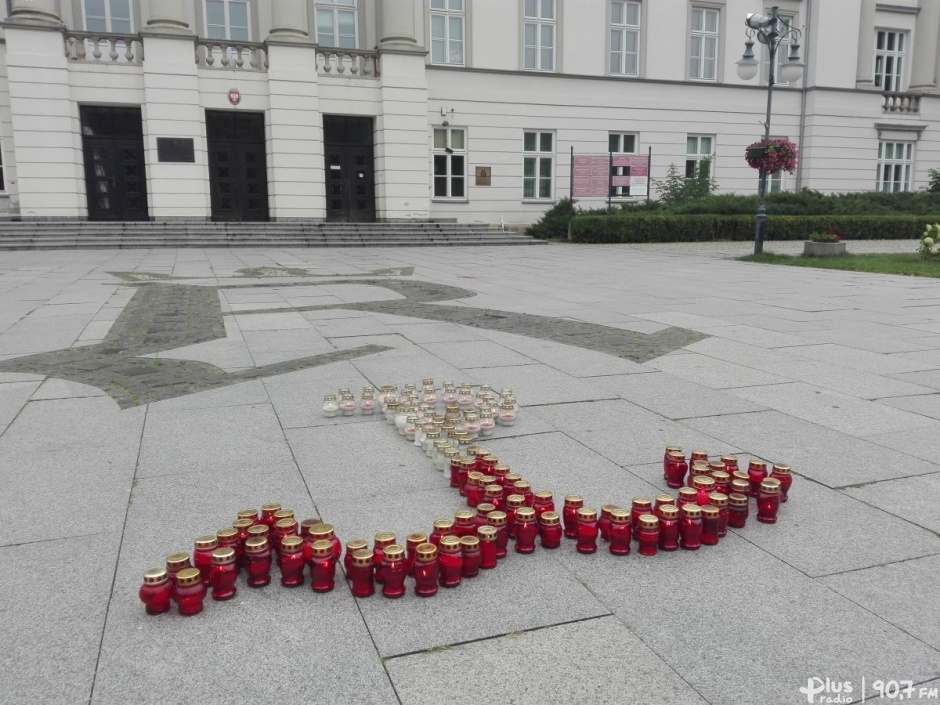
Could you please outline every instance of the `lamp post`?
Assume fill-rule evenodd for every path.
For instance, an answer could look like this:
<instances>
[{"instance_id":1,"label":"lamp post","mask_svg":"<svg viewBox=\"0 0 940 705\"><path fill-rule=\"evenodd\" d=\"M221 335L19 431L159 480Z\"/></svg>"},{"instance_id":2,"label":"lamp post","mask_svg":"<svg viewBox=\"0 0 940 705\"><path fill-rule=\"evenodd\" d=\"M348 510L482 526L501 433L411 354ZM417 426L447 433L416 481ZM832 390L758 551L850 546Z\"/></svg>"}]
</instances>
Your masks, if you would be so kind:
<instances>
[{"instance_id":1,"label":"lamp post","mask_svg":"<svg viewBox=\"0 0 940 705\"><path fill-rule=\"evenodd\" d=\"M777 52L782 43L789 42L790 46L788 59L784 65L780 67L780 74L784 81L794 81L801 77L805 66L800 59L798 41L802 32L791 26L787 20L779 16L778 7L773 6L769 16L750 12L745 19L748 39L745 43L745 51L742 57L737 63L737 71L740 78L745 81L750 80L758 73L759 65L754 53L754 36L762 44L767 46L769 62L767 93L766 118L764 122L764 142L770 139L773 92L777 76ZM754 254L762 253L766 226L766 209L767 171L762 167L759 171L759 203L756 220Z\"/></svg>"}]
</instances>

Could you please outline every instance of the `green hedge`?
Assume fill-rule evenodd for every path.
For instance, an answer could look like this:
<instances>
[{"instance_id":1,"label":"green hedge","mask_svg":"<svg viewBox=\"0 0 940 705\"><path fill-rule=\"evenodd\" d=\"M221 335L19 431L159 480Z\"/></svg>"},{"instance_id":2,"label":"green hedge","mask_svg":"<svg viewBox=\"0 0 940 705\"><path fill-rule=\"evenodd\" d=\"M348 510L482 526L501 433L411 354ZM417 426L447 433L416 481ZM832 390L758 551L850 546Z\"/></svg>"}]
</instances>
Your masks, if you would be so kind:
<instances>
[{"instance_id":1,"label":"green hedge","mask_svg":"<svg viewBox=\"0 0 940 705\"><path fill-rule=\"evenodd\" d=\"M755 219L754 215L667 215L638 213L634 215L583 215L574 217L571 222L571 237L574 242L593 243L694 242L719 240L734 241L746 241L754 239ZM883 239L915 239L921 236L927 223L940 222L940 215L926 216L862 216L825 215L821 216L768 216L765 240L804 240L813 232L833 231L848 240Z\"/></svg>"}]
</instances>

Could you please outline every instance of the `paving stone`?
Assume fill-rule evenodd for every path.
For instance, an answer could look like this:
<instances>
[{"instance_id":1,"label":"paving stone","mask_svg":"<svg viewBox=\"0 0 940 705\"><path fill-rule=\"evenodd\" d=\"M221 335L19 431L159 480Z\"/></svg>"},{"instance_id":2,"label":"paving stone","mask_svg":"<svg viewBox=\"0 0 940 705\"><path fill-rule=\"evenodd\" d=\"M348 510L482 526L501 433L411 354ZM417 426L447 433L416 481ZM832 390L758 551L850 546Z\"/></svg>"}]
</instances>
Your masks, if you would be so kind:
<instances>
[{"instance_id":1,"label":"paving stone","mask_svg":"<svg viewBox=\"0 0 940 705\"><path fill-rule=\"evenodd\" d=\"M714 389L726 389L730 388L772 384L788 382L789 378L767 373L696 353L685 352L681 354L676 353L664 356L651 361L647 365L675 377L681 378Z\"/></svg>"},{"instance_id":2,"label":"paving stone","mask_svg":"<svg viewBox=\"0 0 940 705\"><path fill-rule=\"evenodd\" d=\"M896 379L917 384L921 386L928 387L932 390L940 390L940 370L928 370L910 373L896 374L891 376ZM936 354L932 350L931 355Z\"/></svg>"},{"instance_id":3,"label":"paving stone","mask_svg":"<svg viewBox=\"0 0 940 705\"><path fill-rule=\"evenodd\" d=\"M910 359L907 354L883 354L841 345L829 344L820 344L808 346L797 346L786 349L788 353L825 363L834 363L855 370L881 375L923 371L940 367L940 360L936 360L933 364Z\"/></svg>"},{"instance_id":4,"label":"paving stone","mask_svg":"<svg viewBox=\"0 0 940 705\"><path fill-rule=\"evenodd\" d=\"M530 364L510 367L482 367L465 371L479 379L484 379L496 389L507 387L512 389L516 398L524 405L538 405L611 398L615 394L607 389L607 377L601 383L595 379L579 379L554 369L546 365Z\"/></svg>"},{"instance_id":5,"label":"paving stone","mask_svg":"<svg viewBox=\"0 0 940 705\"><path fill-rule=\"evenodd\" d=\"M932 425L928 427L921 427L914 430L871 434L865 438L874 443L903 452L903 453L935 463L940 455L940 426L938 421L927 419Z\"/></svg>"},{"instance_id":6,"label":"paving stone","mask_svg":"<svg viewBox=\"0 0 940 705\"><path fill-rule=\"evenodd\" d=\"M44 383L34 381L12 382L0 383L0 435L17 416L29 400Z\"/></svg>"},{"instance_id":7,"label":"paving stone","mask_svg":"<svg viewBox=\"0 0 940 705\"><path fill-rule=\"evenodd\" d=\"M876 507L936 533L940 534L940 514L936 510L936 497L940 496L940 473L935 473L871 483L844 489L845 493L870 505Z\"/></svg>"},{"instance_id":8,"label":"paving stone","mask_svg":"<svg viewBox=\"0 0 940 705\"><path fill-rule=\"evenodd\" d=\"M30 398L34 401L56 399L65 399L79 397L97 397L106 396L105 392L98 388L90 385L81 384L64 380L52 378L47 378Z\"/></svg>"},{"instance_id":9,"label":"paving stone","mask_svg":"<svg viewBox=\"0 0 940 705\"><path fill-rule=\"evenodd\" d=\"M931 418L940 420L940 394L933 393L913 396L886 398L878 400L881 404L895 408L905 410Z\"/></svg>"}]
</instances>

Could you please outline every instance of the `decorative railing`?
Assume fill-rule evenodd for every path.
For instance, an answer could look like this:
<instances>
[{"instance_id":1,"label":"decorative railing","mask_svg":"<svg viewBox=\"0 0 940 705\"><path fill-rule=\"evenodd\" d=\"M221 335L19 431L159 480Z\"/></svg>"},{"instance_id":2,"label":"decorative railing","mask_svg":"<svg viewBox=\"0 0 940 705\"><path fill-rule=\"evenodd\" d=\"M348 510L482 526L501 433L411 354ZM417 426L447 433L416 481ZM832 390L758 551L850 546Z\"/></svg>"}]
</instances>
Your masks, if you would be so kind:
<instances>
[{"instance_id":1,"label":"decorative railing","mask_svg":"<svg viewBox=\"0 0 940 705\"><path fill-rule=\"evenodd\" d=\"M195 61L200 67L262 71L266 71L268 67L267 51L264 44L247 42L236 42L206 39L197 39L195 45Z\"/></svg>"},{"instance_id":2,"label":"decorative railing","mask_svg":"<svg viewBox=\"0 0 940 705\"><path fill-rule=\"evenodd\" d=\"M921 94L915 93L888 92L883 94L883 113L918 113L919 111Z\"/></svg>"},{"instance_id":3,"label":"decorative railing","mask_svg":"<svg viewBox=\"0 0 940 705\"><path fill-rule=\"evenodd\" d=\"M318 75L327 76L340 76L376 79L379 75L379 54L375 51L321 47L317 49L316 60L316 70Z\"/></svg>"},{"instance_id":4,"label":"decorative railing","mask_svg":"<svg viewBox=\"0 0 940 705\"><path fill-rule=\"evenodd\" d=\"M69 61L103 64L115 64L140 65L143 60L143 40L139 35L80 32L66 32L64 36L64 47L65 55Z\"/></svg>"}]
</instances>

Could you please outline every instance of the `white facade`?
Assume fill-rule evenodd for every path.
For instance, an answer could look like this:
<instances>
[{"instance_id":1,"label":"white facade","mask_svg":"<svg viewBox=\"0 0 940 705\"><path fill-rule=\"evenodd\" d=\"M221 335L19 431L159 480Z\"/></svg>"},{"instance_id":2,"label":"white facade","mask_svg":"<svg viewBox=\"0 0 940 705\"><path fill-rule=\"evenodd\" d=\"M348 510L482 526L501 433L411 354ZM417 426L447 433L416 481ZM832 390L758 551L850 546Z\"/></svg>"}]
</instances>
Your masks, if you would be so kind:
<instances>
[{"instance_id":1,"label":"white facade","mask_svg":"<svg viewBox=\"0 0 940 705\"><path fill-rule=\"evenodd\" d=\"M651 177L661 179L672 162L680 167L711 152L720 191L754 192L758 174L743 161L744 148L763 134L767 86L738 79L735 64L744 50L746 14L770 8L743 0L7 0L0 60L0 144L3 165L0 213L28 218L338 219L342 220L455 219L460 222L527 223L537 219L554 200L569 195L570 154L606 154L611 144L643 156L652 148ZM802 30L801 53L808 67L801 81L775 87L771 133L800 143L801 169L776 185L832 191L921 188L940 163L940 0L776 0L781 14ZM92 128L90 114L107 123L111 107L140 109L121 113L120 135ZM229 115L249 133L245 115L257 115L256 132L237 138L220 128ZM192 154L163 153L167 138L181 140L170 145ZM353 141L351 117L367 118Z\"/></svg>"}]
</instances>

